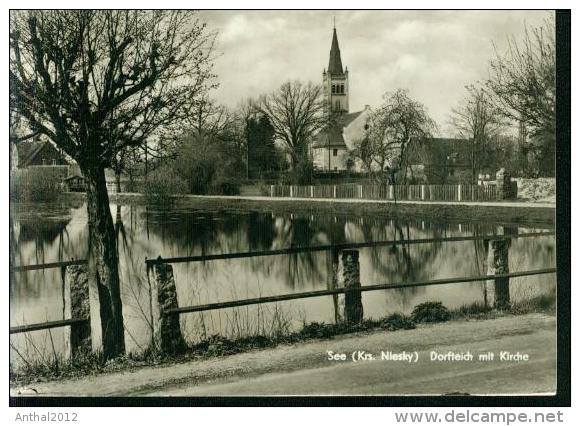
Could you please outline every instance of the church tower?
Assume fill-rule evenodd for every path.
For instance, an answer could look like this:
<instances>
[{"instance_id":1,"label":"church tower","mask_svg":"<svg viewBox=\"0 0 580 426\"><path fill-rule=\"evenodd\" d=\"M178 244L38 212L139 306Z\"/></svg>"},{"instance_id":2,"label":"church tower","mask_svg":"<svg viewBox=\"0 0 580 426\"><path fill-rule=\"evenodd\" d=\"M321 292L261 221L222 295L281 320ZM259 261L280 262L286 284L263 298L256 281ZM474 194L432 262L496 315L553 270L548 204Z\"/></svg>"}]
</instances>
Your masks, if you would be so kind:
<instances>
[{"instance_id":1,"label":"church tower","mask_svg":"<svg viewBox=\"0 0 580 426\"><path fill-rule=\"evenodd\" d=\"M328 69L323 71L323 85L328 106L330 107L332 112L339 113L345 113L349 112L349 90L348 67L343 71L341 58L336 29L334 26Z\"/></svg>"}]
</instances>

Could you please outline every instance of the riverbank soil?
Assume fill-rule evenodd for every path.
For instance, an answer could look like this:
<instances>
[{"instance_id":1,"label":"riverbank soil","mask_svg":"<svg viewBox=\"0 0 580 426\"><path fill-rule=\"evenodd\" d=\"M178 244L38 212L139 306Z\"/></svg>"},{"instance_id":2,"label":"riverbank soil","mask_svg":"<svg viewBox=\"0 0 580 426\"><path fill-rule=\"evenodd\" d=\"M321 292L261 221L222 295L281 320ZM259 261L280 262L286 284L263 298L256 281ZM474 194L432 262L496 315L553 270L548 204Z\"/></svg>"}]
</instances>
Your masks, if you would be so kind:
<instances>
[{"instance_id":1,"label":"riverbank soil","mask_svg":"<svg viewBox=\"0 0 580 426\"><path fill-rule=\"evenodd\" d=\"M457 321L428 325L421 325L416 329L391 332L375 331L292 345L282 345L272 349L258 350L225 357L141 369L59 381L33 384L25 388L11 387L11 395L51 396L186 396L295 395L437 395L452 393L487 394L497 395L554 393L556 389L556 317L544 314L528 314L484 320ZM449 358L451 353L465 355L469 350L474 360L439 361L431 360L431 352ZM418 355L418 362L382 360L380 355L389 353ZM345 354L344 360L329 360L329 351L338 354ZM369 353L375 360L352 360L352 352L368 358ZM494 353L494 359L479 359L479 354ZM502 359L501 352L507 352L520 360L513 359Z\"/></svg>"}]
</instances>

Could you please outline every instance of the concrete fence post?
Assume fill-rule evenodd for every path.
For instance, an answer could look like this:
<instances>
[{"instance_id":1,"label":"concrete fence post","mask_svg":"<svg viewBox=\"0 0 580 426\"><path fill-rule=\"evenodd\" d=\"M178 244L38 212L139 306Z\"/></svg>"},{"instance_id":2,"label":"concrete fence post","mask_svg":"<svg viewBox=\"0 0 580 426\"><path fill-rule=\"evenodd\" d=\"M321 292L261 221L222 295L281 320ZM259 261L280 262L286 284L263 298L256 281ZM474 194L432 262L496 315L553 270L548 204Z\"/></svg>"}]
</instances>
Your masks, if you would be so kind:
<instances>
[{"instance_id":1,"label":"concrete fence post","mask_svg":"<svg viewBox=\"0 0 580 426\"><path fill-rule=\"evenodd\" d=\"M363 197L363 186L361 185L359 185L359 198L362 199Z\"/></svg>"},{"instance_id":2,"label":"concrete fence post","mask_svg":"<svg viewBox=\"0 0 580 426\"><path fill-rule=\"evenodd\" d=\"M488 275L492 275L505 274L509 273L509 257L508 257L510 242L510 238L489 240L488 245L487 270ZM503 310L509 308L510 304L509 278L504 277L500 278L494 278L493 282L491 281L486 282L486 304L493 300L493 306L497 309Z\"/></svg>"},{"instance_id":3,"label":"concrete fence post","mask_svg":"<svg viewBox=\"0 0 580 426\"><path fill-rule=\"evenodd\" d=\"M421 199L424 200L425 200L425 185L423 185L425 184L421 185Z\"/></svg>"},{"instance_id":4,"label":"concrete fence post","mask_svg":"<svg viewBox=\"0 0 580 426\"><path fill-rule=\"evenodd\" d=\"M342 263L343 281L345 289L345 299L344 318L346 322L354 323L358 323L362 322L363 314L362 295L360 289L361 285L360 280L360 275L359 252L356 250L344 250L342 253Z\"/></svg>"},{"instance_id":5,"label":"concrete fence post","mask_svg":"<svg viewBox=\"0 0 580 426\"><path fill-rule=\"evenodd\" d=\"M457 191L457 197L458 201L461 201L462 199L461 195L462 185L460 184L458 184Z\"/></svg>"},{"instance_id":6,"label":"concrete fence post","mask_svg":"<svg viewBox=\"0 0 580 426\"><path fill-rule=\"evenodd\" d=\"M91 303L89 293L89 285L87 269L87 265L72 265L63 268L64 277L63 302L64 319L88 319L89 321L72 325L64 328L65 344L65 355L66 359L71 360L84 353L88 353L92 350L90 313L91 309ZM98 306L98 299L95 301Z\"/></svg>"},{"instance_id":7,"label":"concrete fence post","mask_svg":"<svg viewBox=\"0 0 580 426\"><path fill-rule=\"evenodd\" d=\"M331 249L328 253L328 285L329 289L334 289L339 288L340 258L340 254L339 250ZM344 295L340 294L332 294L333 303L335 320L337 324L344 320L343 314L344 312Z\"/></svg>"},{"instance_id":8,"label":"concrete fence post","mask_svg":"<svg viewBox=\"0 0 580 426\"><path fill-rule=\"evenodd\" d=\"M94 262L89 256L89 263L86 268L88 279L89 308L90 312L91 345L93 353L104 353L103 334L103 324L101 318L101 308L100 301L103 296L107 298L106 289L104 292L101 284L96 278L95 274L89 274L88 271L97 266L92 263ZM100 296L102 292L104 295Z\"/></svg>"},{"instance_id":9,"label":"concrete fence post","mask_svg":"<svg viewBox=\"0 0 580 426\"><path fill-rule=\"evenodd\" d=\"M498 200L514 199L517 198L517 182L511 182L511 175L502 168L496 173L496 195Z\"/></svg>"},{"instance_id":10,"label":"concrete fence post","mask_svg":"<svg viewBox=\"0 0 580 426\"><path fill-rule=\"evenodd\" d=\"M314 198L314 186L311 185L310 188L310 194L311 198Z\"/></svg>"},{"instance_id":11,"label":"concrete fence post","mask_svg":"<svg viewBox=\"0 0 580 426\"><path fill-rule=\"evenodd\" d=\"M333 187L333 198L337 198L337 188L335 184Z\"/></svg>"},{"instance_id":12,"label":"concrete fence post","mask_svg":"<svg viewBox=\"0 0 580 426\"><path fill-rule=\"evenodd\" d=\"M160 256L157 262L153 264L153 279L151 283L152 287L152 301L151 306L153 323L152 332L153 332L152 341L155 349L166 354L173 354L181 352L185 347L185 342L181 331L179 314L168 314L167 310L178 307L177 295L172 266L161 262Z\"/></svg>"},{"instance_id":13,"label":"concrete fence post","mask_svg":"<svg viewBox=\"0 0 580 426\"><path fill-rule=\"evenodd\" d=\"M393 185L389 185L389 199L394 199L394 187Z\"/></svg>"},{"instance_id":14,"label":"concrete fence post","mask_svg":"<svg viewBox=\"0 0 580 426\"><path fill-rule=\"evenodd\" d=\"M270 188L270 195L273 199L274 195L274 185L271 185Z\"/></svg>"},{"instance_id":15,"label":"concrete fence post","mask_svg":"<svg viewBox=\"0 0 580 426\"><path fill-rule=\"evenodd\" d=\"M290 198L293 198L293 187L294 186L290 185Z\"/></svg>"}]
</instances>

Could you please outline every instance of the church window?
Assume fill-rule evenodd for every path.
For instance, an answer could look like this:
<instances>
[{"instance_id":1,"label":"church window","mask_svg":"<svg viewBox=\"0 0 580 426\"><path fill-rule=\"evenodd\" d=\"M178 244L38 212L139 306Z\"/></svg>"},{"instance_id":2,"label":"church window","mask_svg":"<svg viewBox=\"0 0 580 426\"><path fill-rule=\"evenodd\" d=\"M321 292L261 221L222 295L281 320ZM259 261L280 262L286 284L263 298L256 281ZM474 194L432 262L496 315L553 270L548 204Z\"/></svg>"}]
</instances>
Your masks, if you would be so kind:
<instances>
[{"instance_id":1,"label":"church window","mask_svg":"<svg viewBox=\"0 0 580 426\"><path fill-rule=\"evenodd\" d=\"M334 85L332 85L332 92L333 94L336 93L336 86Z\"/></svg>"},{"instance_id":2,"label":"church window","mask_svg":"<svg viewBox=\"0 0 580 426\"><path fill-rule=\"evenodd\" d=\"M344 84L341 84L340 89L340 93L344 94Z\"/></svg>"},{"instance_id":3,"label":"church window","mask_svg":"<svg viewBox=\"0 0 580 426\"><path fill-rule=\"evenodd\" d=\"M338 149L334 148L336 149L333 149L333 155L335 158L338 154Z\"/></svg>"}]
</instances>

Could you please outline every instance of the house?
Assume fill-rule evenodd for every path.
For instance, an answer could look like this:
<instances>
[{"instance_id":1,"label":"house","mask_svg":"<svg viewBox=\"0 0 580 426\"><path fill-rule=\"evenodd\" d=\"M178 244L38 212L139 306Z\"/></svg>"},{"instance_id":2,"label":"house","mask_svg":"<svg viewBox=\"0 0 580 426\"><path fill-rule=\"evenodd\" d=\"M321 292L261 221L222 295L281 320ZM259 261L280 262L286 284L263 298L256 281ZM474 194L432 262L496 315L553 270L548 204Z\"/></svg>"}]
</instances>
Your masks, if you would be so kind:
<instances>
[{"instance_id":1,"label":"house","mask_svg":"<svg viewBox=\"0 0 580 426\"><path fill-rule=\"evenodd\" d=\"M13 169L17 168L21 169L36 166L68 166L69 163L59 149L58 149L50 142L36 139L38 140L24 141L15 144L16 149L12 148L11 159L11 166Z\"/></svg>"}]
</instances>

